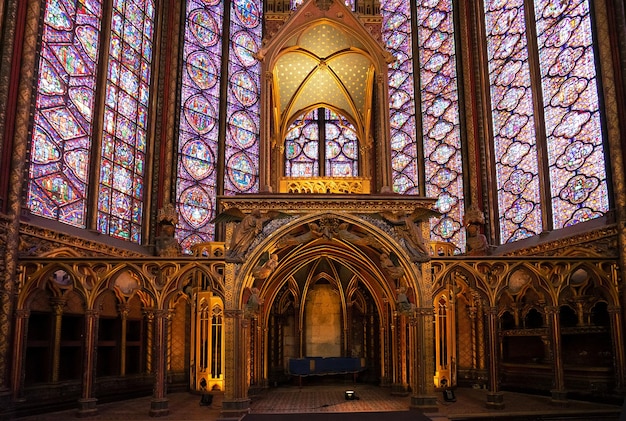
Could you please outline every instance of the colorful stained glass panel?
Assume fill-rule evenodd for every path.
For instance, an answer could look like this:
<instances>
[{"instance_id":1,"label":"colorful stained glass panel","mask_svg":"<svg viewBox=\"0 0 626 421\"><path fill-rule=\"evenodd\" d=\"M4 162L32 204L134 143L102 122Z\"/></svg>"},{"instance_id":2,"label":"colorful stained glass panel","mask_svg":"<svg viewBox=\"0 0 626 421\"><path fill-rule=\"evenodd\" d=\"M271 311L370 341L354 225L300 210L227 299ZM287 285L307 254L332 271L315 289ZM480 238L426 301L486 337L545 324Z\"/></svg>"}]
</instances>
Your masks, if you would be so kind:
<instances>
[{"instance_id":1,"label":"colorful stained glass panel","mask_svg":"<svg viewBox=\"0 0 626 421\"><path fill-rule=\"evenodd\" d=\"M419 194L418 184L419 176L419 170L417 160L418 153L415 110L415 102L410 98L415 98L413 60L413 54L411 40L413 35L411 25L410 3L392 0L382 0L381 5L381 12L383 19L383 40L387 48L394 55L395 60L389 67L389 94L390 108L393 190L399 193L410 194Z\"/></svg>"},{"instance_id":2,"label":"colorful stained glass panel","mask_svg":"<svg viewBox=\"0 0 626 421\"><path fill-rule=\"evenodd\" d=\"M586 0L574 2L562 2L556 10L552 1L535 1L535 10L538 40L538 51L542 80L550 178L553 221L554 228L560 228L601 216L609 210L607 178L605 166L603 140L591 24L590 3Z\"/></svg>"},{"instance_id":3,"label":"colorful stained glass panel","mask_svg":"<svg viewBox=\"0 0 626 421\"><path fill-rule=\"evenodd\" d=\"M489 75L491 87L491 103L496 165L496 180L498 192L499 219L501 242L511 242L542 232L536 140L535 135L533 102L529 68L523 0L485 2L485 19L487 40Z\"/></svg>"},{"instance_id":4,"label":"colorful stained glass panel","mask_svg":"<svg viewBox=\"0 0 626 421\"><path fill-rule=\"evenodd\" d=\"M143 217L143 191L144 175L143 156L146 151L147 128L146 123L149 96L150 72L152 57L152 29L154 14L153 0L142 0L139 5L133 2L115 2L112 12L112 33L109 54L109 77L106 82L105 121L103 137L110 140L103 142L99 193L98 228L103 233L137 243L141 242L141 229ZM111 150L111 142L116 146Z\"/></svg>"},{"instance_id":5,"label":"colorful stained glass panel","mask_svg":"<svg viewBox=\"0 0 626 421\"><path fill-rule=\"evenodd\" d=\"M51 0L45 2L40 54L31 145L28 192L28 206L31 213L79 227L86 227L86 210L93 116L97 63L102 14L100 1L92 0L83 5L69 0Z\"/></svg>"},{"instance_id":6,"label":"colorful stained glass panel","mask_svg":"<svg viewBox=\"0 0 626 421\"><path fill-rule=\"evenodd\" d=\"M178 153L176 203L180 218L176 234L185 253L190 253L192 245L198 242L213 240L214 226L210 222L215 214L217 185L216 160L218 153L218 120L221 55L221 43L223 4L220 0L193 0L187 2L185 37L183 49L183 68L181 93L182 99Z\"/></svg>"},{"instance_id":7,"label":"colorful stained glass panel","mask_svg":"<svg viewBox=\"0 0 626 421\"><path fill-rule=\"evenodd\" d=\"M228 66L228 91L227 104L228 126L225 149L225 157L226 171L224 183L224 194L232 194L247 192L251 193L259 191L258 177L260 110L258 98L260 94L260 65L254 57L260 46L262 35L262 3L258 0L234 0L232 3L230 32L232 36L230 47L230 58Z\"/></svg>"}]
</instances>

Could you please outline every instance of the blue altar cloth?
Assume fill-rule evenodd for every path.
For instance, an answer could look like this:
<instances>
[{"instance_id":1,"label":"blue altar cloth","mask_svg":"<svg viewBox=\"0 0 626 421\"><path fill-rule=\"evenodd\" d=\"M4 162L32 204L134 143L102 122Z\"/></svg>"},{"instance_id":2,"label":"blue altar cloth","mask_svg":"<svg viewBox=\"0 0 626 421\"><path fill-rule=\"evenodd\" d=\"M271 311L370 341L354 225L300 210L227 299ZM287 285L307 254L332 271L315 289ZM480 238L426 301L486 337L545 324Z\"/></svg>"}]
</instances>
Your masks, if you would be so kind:
<instances>
[{"instance_id":1,"label":"blue altar cloth","mask_svg":"<svg viewBox=\"0 0 626 421\"><path fill-rule=\"evenodd\" d=\"M289 359L289 367L288 372L292 375L302 376L317 375L326 375L352 373L356 373L365 369L364 364L362 364L361 358L349 357L307 357L299 358Z\"/></svg>"}]
</instances>

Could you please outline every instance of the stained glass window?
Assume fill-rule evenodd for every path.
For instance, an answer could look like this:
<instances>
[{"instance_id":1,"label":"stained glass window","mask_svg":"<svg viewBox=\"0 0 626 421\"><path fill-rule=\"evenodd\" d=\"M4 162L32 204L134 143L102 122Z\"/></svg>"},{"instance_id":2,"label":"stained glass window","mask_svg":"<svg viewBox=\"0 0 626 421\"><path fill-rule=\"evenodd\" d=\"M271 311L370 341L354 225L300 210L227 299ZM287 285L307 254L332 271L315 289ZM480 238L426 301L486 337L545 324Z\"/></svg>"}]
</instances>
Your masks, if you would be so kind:
<instances>
[{"instance_id":1,"label":"stained glass window","mask_svg":"<svg viewBox=\"0 0 626 421\"><path fill-rule=\"evenodd\" d=\"M285 177L357 177L359 173L359 144L354 126L343 116L329 109L321 108L305 113L294 121L288 130L285 142ZM322 141L326 148L319 148Z\"/></svg>"},{"instance_id":2,"label":"stained glass window","mask_svg":"<svg viewBox=\"0 0 626 421\"><path fill-rule=\"evenodd\" d=\"M417 7L420 77L421 91L423 146L425 161L426 196L437 198L437 208L443 215L431 224L431 237L436 240L454 242L462 251L465 243L465 232L461 230L464 206L462 162L456 64L452 0L438 0L440 1L421 2Z\"/></svg>"},{"instance_id":3,"label":"stained glass window","mask_svg":"<svg viewBox=\"0 0 626 421\"><path fill-rule=\"evenodd\" d=\"M354 126L343 116L325 108L325 174L329 177L355 177L359 175L358 167L359 159L359 145Z\"/></svg>"},{"instance_id":4,"label":"stained glass window","mask_svg":"<svg viewBox=\"0 0 626 421\"><path fill-rule=\"evenodd\" d=\"M603 146L589 9L588 1L560 2L536 1L534 8L538 51L528 49L524 4L523 0L507 1L490 1L485 3L485 17L491 91L491 104L494 136L501 242L511 242L537 234L546 229L560 228L603 215L609 209ZM545 126L539 132L545 132L546 138L537 138L533 95L542 95ZM532 87L529 54L537 55L542 89L540 93L533 92ZM543 169L538 157L537 146L539 142L547 151L548 168ZM552 217L551 226L542 226L542 212L548 208ZM549 171L549 186L539 184L539 171ZM552 203L540 203L540 192L543 187Z\"/></svg>"},{"instance_id":5,"label":"stained glass window","mask_svg":"<svg viewBox=\"0 0 626 421\"><path fill-rule=\"evenodd\" d=\"M181 96L181 109L178 148L177 182L176 201L180 217L177 235L184 251L189 251L192 244L213 240L214 226L210 222L215 215L217 188L216 162L218 147L218 118L220 83L220 70L222 41L222 13L223 5L221 1L192 1L187 3Z\"/></svg>"},{"instance_id":6,"label":"stained glass window","mask_svg":"<svg viewBox=\"0 0 626 421\"><path fill-rule=\"evenodd\" d=\"M102 13L100 0L93 0L80 3L70 0L48 0L44 7L44 12L33 127L32 131L28 194L28 207L32 213L79 227L86 227L86 208L91 156L93 118L96 77L100 47L99 43Z\"/></svg>"},{"instance_id":7,"label":"stained glass window","mask_svg":"<svg viewBox=\"0 0 626 421\"><path fill-rule=\"evenodd\" d=\"M510 2L492 1L485 3L486 12L485 16L487 39L493 127L501 237L502 242L514 241L537 234L542 230L541 226L542 210L540 204L540 193L538 173L537 150L534 123L533 97L528 59L526 26L523 0L515 0Z\"/></svg>"},{"instance_id":8,"label":"stained glass window","mask_svg":"<svg viewBox=\"0 0 626 421\"><path fill-rule=\"evenodd\" d=\"M391 140L393 180L393 190L399 193L414 194L419 194L418 181L419 172L415 109L414 71L413 66L412 36L410 2L398 0L382 0L381 5L381 12L383 19L382 29L385 46L395 56L395 61L390 65L388 74L389 80Z\"/></svg>"},{"instance_id":9,"label":"stained glass window","mask_svg":"<svg viewBox=\"0 0 626 421\"><path fill-rule=\"evenodd\" d=\"M154 26L154 2L150 0L136 0L132 1L114 0L112 13L105 100L103 134L101 154L100 179L98 194L97 228L102 233L139 243L141 239L141 228L143 212L144 182L147 136L148 113L152 54L152 41Z\"/></svg>"},{"instance_id":10,"label":"stained glass window","mask_svg":"<svg viewBox=\"0 0 626 421\"><path fill-rule=\"evenodd\" d=\"M535 3L539 61L541 70L550 180L551 202L554 228L560 228L599 217L609 209L603 141L589 6L589 1L565 2L556 3L543 0Z\"/></svg>"},{"instance_id":11,"label":"stained glass window","mask_svg":"<svg viewBox=\"0 0 626 421\"><path fill-rule=\"evenodd\" d=\"M436 0L416 3L416 24L412 26L410 3L393 0L381 1L381 12L383 16L383 35L387 48L394 54L396 61L389 67L389 82L393 187L394 191L405 194L420 194L419 183L420 171L424 171L426 196L438 198L437 206L444 215L431 225L431 237L436 240L454 242L461 251L464 246L464 233L461 227L464 205L458 92L452 4L452 0ZM414 80L414 65L412 42L413 37L417 37L419 72L419 81ZM416 100L421 101L422 115L421 123L422 145L418 144L416 113ZM423 166L419 163L418 150L423 147L425 160ZM415 87L416 81L422 87L416 98Z\"/></svg>"},{"instance_id":12,"label":"stained glass window","mask_svg":"<svg viewBox=\"0 0 626 421\"><path fill-rule=\"evenodd\" d=\"M260 114L259 100L260 94L260 64L253 55L259 50L262 34L262 3L258 0L233 0L231 14L231 34L227 107L228 125L226 136L224 191L226 195L245 192L253 193L258 191L259 130Z\"/></svg>"},{"instance_id":13,"label":"stained glass window","mask_svg":"<svg viewBox=\"0 0 626 421\"><path fill-rule=\"evenodd\" d=\"M287 133L285 141L285 177L316 177L320 176L319 167L319 123L317 119L317 114L318 110L313 110L298 118L291 125Z\"/></svg>"}]
</instances>

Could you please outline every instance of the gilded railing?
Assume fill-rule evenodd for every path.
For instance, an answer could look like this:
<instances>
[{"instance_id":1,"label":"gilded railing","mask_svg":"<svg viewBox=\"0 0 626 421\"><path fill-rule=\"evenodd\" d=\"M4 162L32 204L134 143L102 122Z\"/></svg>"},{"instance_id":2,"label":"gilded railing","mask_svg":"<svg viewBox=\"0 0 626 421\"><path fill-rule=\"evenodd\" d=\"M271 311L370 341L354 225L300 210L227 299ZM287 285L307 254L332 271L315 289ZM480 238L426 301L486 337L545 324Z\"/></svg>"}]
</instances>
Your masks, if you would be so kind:
<instances>
[{"instance_id":1,"label":"gilded railing","mask_svg":"<svg viewBox=\"0 0 626 421\"><path fill-rule=\"evenodd\" d=\"M321 194L325 193L344 194L370 194L370 179L361 177L316 177L294 178L289 177L281 179L279 188L281 193L304 193Z\"/></svg>"}]
</instances>

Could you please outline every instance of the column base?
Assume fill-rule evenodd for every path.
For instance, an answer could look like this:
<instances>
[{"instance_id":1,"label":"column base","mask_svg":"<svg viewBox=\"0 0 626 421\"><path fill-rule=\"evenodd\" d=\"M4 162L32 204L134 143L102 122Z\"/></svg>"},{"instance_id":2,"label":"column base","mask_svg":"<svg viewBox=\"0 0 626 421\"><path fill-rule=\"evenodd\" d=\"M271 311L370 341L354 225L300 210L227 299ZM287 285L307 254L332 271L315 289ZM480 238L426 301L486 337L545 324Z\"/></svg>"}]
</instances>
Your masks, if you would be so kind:
<instances>
[{"instance_id":1,"label":"column base","mask_svg":"<svg viewBox=\"0 0 626 421\"><path fill-rule=\"evenodd\" d=\"M82 418L94 416L98 415L98 410L96 406L97 402L97 398L89 398L85 399L78 399L78 406L77 417Z\"/></svg>"},{"instance_id":2,"label":"column base","mask_svg":"<svg viewBox=\"0 0 626 421\"><path fill-rule=\"evenodd\" d=\"M250 412L250 399L246 398L247 399L224 400L222 403L222 409L219 417L216 421L230 421L239 420Z\"/></svg>"},{"instance_id":3,"label":"column base","mask_svg":"<svg viewBox=\"0 0 626 421\"><path fill-rule=\"evenodd\" d=\"M567 391L559 390L551 390L551 404L557 406L561 407L565 407L569 405L567 398Z\"/></svg>"},{"instance_id":4,"label":"column base","mask_svg":"<svg viewBox=\"0 0 626 421\"><path fill-rule=\"evenodd\" d=\"M505 407L504 400L504 396L502 393L498 392L489 392L488 394L487 392L486 404L485 404L488 409L504 409Z\"/></svg>"},{"instance_id":5,"label":"column base","mask_svg":"<svg viewBox=\"0 0 626 421\"><path fill-rule=\"evenodd\" d=\"M435 396L417 395L413 395L415 396L411 396L410 409L414 410L418 410L425 413L434 412L438 412L437 399Z\"/></svg>"},{"instance_id":6,"label":"column base","mask_svg":"<svg viewBox=\"0 0 626 421\"><path fill-rule=\"evenodd\" d=\"M156 398L151 400L151 405L149 413L149 417L157 417L166 416L170 414L169 407L169 402L168 398L162 398L156 399Z\"/></svg>"},{"instance_id":7,"label":"column base","mask_svg":"<svg viewBox=\"0 0 626 421\"><path fill-rule=\"evenodd\" d=\"M15 413L15 407L14 409L15 403L19 401L16 399L12 402L11 396L11 392L8 388L4 388L0 387L0 409L0 419L12 419L16 418Z\"/></svg>"},{"instance_id":8,"label":"column base","mask_svg":"<svg viewBox=\"0 0 626 421\"><path fill-rule=\"evenodd\" d=\"M396 383L391 386L391 395L394 396L408 396L410 392L408 384L400 384Z\"/></svg>"}]
</instances>

